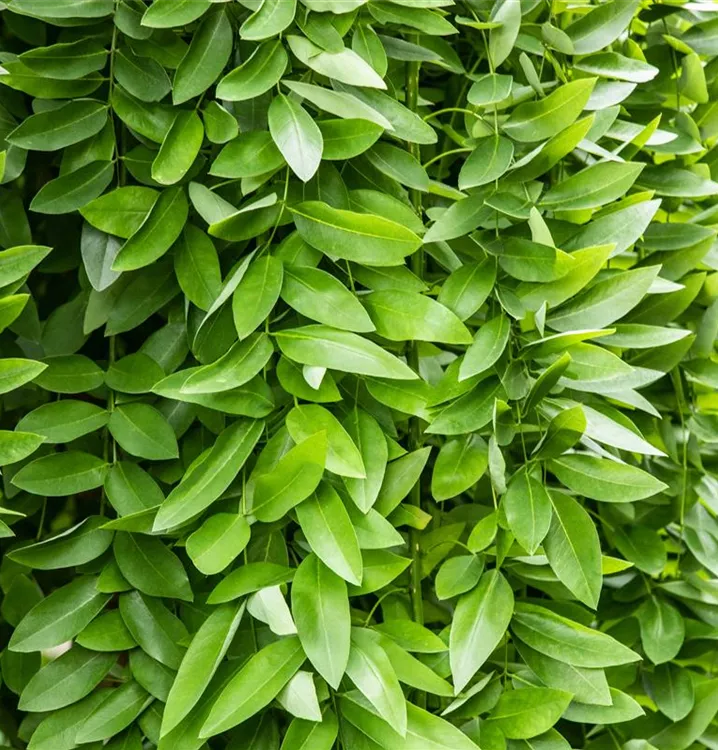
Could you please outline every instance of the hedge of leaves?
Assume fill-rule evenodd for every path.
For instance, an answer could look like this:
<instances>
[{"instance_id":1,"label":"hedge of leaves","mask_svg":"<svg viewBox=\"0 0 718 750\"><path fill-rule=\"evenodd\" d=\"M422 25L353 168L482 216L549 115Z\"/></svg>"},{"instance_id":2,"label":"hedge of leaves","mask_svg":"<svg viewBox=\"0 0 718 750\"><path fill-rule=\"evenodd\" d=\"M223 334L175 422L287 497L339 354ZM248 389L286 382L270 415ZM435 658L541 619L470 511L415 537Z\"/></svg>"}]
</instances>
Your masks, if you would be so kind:
<instances>
[{"instance_id":1,"label":"hedge of leaves","mask_svg":"<svg viewBox=\"0 0 718 750\"><path fill-rule=\"evenodd\" d=\"M4 0L0 14L0 265L1 665L0 746L33 750L235 750L675 750L718 747L718 521L718 183L718 9L711 1L635 0Z\"/></svg>"}]
</instances>

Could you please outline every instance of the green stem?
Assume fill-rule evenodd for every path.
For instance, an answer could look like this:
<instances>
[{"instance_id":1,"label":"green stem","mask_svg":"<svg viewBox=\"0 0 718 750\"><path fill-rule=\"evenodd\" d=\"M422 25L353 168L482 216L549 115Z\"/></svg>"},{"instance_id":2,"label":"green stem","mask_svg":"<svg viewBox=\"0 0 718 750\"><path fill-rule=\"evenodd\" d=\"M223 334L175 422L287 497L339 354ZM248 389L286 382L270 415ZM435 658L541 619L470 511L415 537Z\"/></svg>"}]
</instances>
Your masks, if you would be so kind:
<instances>
[{"instance_id":1,"label":"green stem","mask_svg":"<svg viewBox=\"0 0 718 750\"><path fill-rule=\"evenodd\" d=\"M108 428L106 426L104 436L103 456L105 463L109 463L110 459L110 445L112 449L112 463L116 463L116 444ZM108 371L114 363L116 356L115 350L116 346L116 341L115 336L110 336L108 343ZM115 405L114 390L108 389L106 410L111 414ZM106 492L103 485L101 496L100 516L105 516L106 496Z\"/></svg>"},{"instance_id":2,"label":"green stem","mask_svg":"<svg viewBox=\"0 0 718 750\"><path fill-rule=\"evenodd\" d=\"M682 447L681 466L681 478L680 523L681 545L678 554L676 565L677 572L680 569L681 558L684 546L684 521L687 498L688 480L688 439L684 414L686 407L686 401L680 372L677 366L671 373L672 382L677 403L681 432Z\"/></svg>"},{"instance_id":3,"label":"green stem","mask_svg":"<svg viewBox=\"0 0 718 750\"><path fill-rule=\"evenodd\" d=\"M36 537L36 541L40 541L43 533L46 514L47 508L47 497L43 498L40 520Z\"/></svg>"},{"instance_id":4,"label":"green stem","mask_svg":"<svg viewBox=\"0 0 718 750\"><path fill-rule=\"evenodd\" d=\"M446 157L459 153L468 153L474 150L470 148L457 148L442 153L438 155L433 157L423 164L424 168L426 169L434 163L438 161L442 160Z\"/></svg>"},{"instance_id":5,"label":"green stem","mask_svg":"<svg viewBox=\"0 0 718 750\"><path fill-rule=\"evenodd\" d=\"M421 582L421 572L420 535L418 530L411 528L409 539L410 550L412 559L410 588L413 618L418 624L423 624L424 618ZM411 61L406 64L406 106L413 111L418 110L419 80L419 62ZM420 420L416 417L411 417L409 425L409 447L412 452L421 447L422 441ZM411 255L411 271L421 279L424 271L424 257L422 249ZM417 373L419 370L419 352L417 342L412 342L409 352L409 364ZM421 507L421 480L418 480L410 494L410 502L417 507ZM418 190L410 190L411 202L418 214L422 215L421 194ZM420 162L420 149L418 144L409 143L409 152Z\"/></svg>"}]
</instances>

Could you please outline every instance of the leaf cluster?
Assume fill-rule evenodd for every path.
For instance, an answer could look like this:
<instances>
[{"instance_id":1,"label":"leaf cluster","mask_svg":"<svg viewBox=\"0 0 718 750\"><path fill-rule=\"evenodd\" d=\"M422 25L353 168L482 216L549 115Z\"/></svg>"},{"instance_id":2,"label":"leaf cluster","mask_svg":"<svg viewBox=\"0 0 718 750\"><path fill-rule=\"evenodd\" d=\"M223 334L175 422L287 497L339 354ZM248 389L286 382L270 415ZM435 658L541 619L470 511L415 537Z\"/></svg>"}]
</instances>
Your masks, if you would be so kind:
<instances>
[{"instance_id":1,"label":"leaf cluster","mask_svg":"<svg viewBox=\"0 0 718 750\"><path fill-rule=\"evenodd\" d=\"M714 3L696 0L6 0L0 3L0 697L0 747L34 750L563 750L683 750L718 747L718 679L714 678L718 627L718 17Z\"/></svg>"}]
</instances>

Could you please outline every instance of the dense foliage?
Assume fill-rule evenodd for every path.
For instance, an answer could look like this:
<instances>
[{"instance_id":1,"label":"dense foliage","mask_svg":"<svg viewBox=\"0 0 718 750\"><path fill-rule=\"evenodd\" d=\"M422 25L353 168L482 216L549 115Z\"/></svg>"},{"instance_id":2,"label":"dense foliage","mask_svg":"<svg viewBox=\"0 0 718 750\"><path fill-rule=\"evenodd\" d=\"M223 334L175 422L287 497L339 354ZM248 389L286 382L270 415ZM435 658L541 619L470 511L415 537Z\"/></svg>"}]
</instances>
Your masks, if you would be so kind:
<instances>
[{"instance_id":1,"label":"dense foliage","mask_svg":"<svg viewBox=\"0 0 718 750\"><path fill-rule=\"evenodd\" d=\"M0 138L0 357L2 502L0 746L33 750L200 750L520 750L717 748L718 514L718 200L718 16L712 2L633 0L6 0L0 4Z\"/></svg>"}]
</instances>

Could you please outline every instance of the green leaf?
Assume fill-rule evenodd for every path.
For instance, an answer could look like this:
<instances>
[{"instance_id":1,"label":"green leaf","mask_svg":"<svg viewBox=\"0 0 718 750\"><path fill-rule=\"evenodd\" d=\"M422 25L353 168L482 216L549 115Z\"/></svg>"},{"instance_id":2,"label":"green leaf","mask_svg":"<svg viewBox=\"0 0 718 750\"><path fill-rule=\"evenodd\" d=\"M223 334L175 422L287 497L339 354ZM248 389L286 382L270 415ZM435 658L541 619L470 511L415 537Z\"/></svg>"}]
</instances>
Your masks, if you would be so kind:
<instances>
[{"instance_id":1,"label":"green leaf","mask_svg":"<svg viewBox=\"0 0 718 750\"><path fill-rule=\"evenodd\" d=\"M81 576L53 592L29 610L15 629L10 640L8 648L13 651L26 653L54 647L74 637L103 609L111 597L99 593L96 588L97 579L89 576Z\"/></svg>"},{"instance_id":2,"label":"green leaf","mask_svg":"<svg viewBox=\"0 0 718 750\"><path fill-rule=\"evenodd\" d=\"M388 266L401 265L405 257L417 251L422 241L415 233L403 226L386 218L334 208L321 201L307 201L291 209L299 233L307 243L333 258L342 258L371 266Z\"/></svg>"},{"instance_id":3,"label":"green leaf","mask_svg":"<svg viewBox=\"0 0 718 750\"><path fill-rule=\"evenodd\" d=\"M440 653L447 650L446 644L429 629L411 620L405 619L387 620L375 626L376 630L385 635L404 649L408 651L423 653Z\"/></svg>"},{"instance_id":4,"label":"green leaf","mask_svg":"<svg viewBox=\"0 0 718 750\"><path fill-rule=\"evenodd\" d=\"M293 578L294 570L285 566L269 562L255 562L245 564L235 569L218 584L208 599L208 603L213 604L224 603L264 588L288 582Z\"/></svg>"},{"instance_id":5,"label":"green leaf","mask_svg":"<svg viewBox=\"0 0 718 750\"><path fill-rule=\"evenodd\" d=\"M594 525L589 515L578 502L566 495L556 492L550 496L553 507L553 515L548 533L544 542L544 547L550 566L562 582L581 602L595 609L597 607L602 585L601 550L600 541Z\"/></svg>"},{"instance_id":6,"label":"green leaf","mask_svg":"<svg viewBox=\"0 0 718 750\"><path fill-rule=\"evenodd\" d=\"M30 493L51 496L63 496L91 490L102 485L104 481L107 465L103 460L87 453L75 451L42 456L24 467L12 478L13 484Z\"/></svg>"},{"instance_id":7,"label":"green leaf","mask_svg":"<svg viewBox=\"0 0 718 750\"><path fill-rule=\"evenodd\" d=\"M363 628L351 628L351 647L346 671L348 676L379 713L381 717L391 725L398 734L405 737L407 728L406 701L391 663L381 647L379 639L373 632Z\"/></svg>"},{"instance_id":8,"label":"green leaf","mask_svg":"<svg viewBox=\"0 0 718 750\"><path fill-rule=\"evenodd\" d=\"M384 550L368 550L363 552L363 571L362 582L360 586L349 585L349 596L359 596L379 590L393 581L411 564L411 560Z\"/></svg>"},{"instance_id":9,"label":"green leaf","mask_svg":"<svg viewBox=\"0 0 718 750\"><path fill-rule=\"evenodd\" d=\"M669 725L648 739L658 750L684 750L696 741L706 730L712 721L718 706L718 684L713 680L707 680L696 686L694 707L684 719Z\"/></svg>"},{"instance_id":10,"label":"green leaf","mask_svg":"<svg viewBox=\"0 0 718 750\"><path fill-rule=\"evenodd\" d=\"M268 316L279 298L283 283L283 266L280 260L272 256L263 256L250 265L246 273L240 281L232 297L233 316L236 330L240 340L250 335Z\"/></svg>"},{"instance_id":11,"label":"green leaf","mask_svg":"<svg viewBox=\"0 0 718 750\"><path fill-rule=\"evenodd\" d=\"M527 468L516 473L509 483L503 501L503 508L510 528L517 540L530 554L534 554L548 532L551 522L551 500L543 484L532 476Z\"/></svg>"},{"instance_id":12,"label":"green leaf","mask_svg":"<svg viewBox=\"0 0 718 750\"><path fill-rule=\"evenodd\" d=\"M44 441L44 436L30 432L14 431L15 432L2 430L0 433L0 466L17 462L30 456Z\"/></svg>"},{"instance_id":13,"label":"green leaf","mask_svg":"<svg viewBox=\"0 0 718 750\"><path fill-rule=\"evenodd\" d=\"M480 327L471 344L467 350L461 363L459 371L459 381L466 380L489 369L494 366L504 352L509 339L511 328L509 319L502 314L490 320Z\"/></svg>"},{"instance_id":14,"label":"green leaf","mask_svg":"<svg viewBox=\"0 0 718 750\"><path fill-rule=\"evenodd\" d=\"M542 607L529 604L521 603L516 606L511 625L512 629L521 640L535 650L552 658L578 667L599 668L630 663L640 658L637 654L607 634L594 630Z\"/></svg>"},{"instance_id":15,"label":"green leaf","mask_svg":"<svg viewBox=\"0 0 718 750\"><path fill-rule=\"evenodd\" d=\"M666 566L667 556L664 541L655 530L645 527L638 526L631 528L624 529L622 528L616 529L614 539L615 545L623 556L634 564L641 570L652 575L659 575ZM692 529L686 529L686 540L690 549L696 554L695 544L691 535Z\"/></svg>"},{"instance_id":16,"label":"green leaf","mask_svg":"<svg viewBox=\"0 0 718 750\"><path fill-rule=\"evenodd\" d=\"M596 82L596 78L584 78L565 84L543 99L536 102L528 102L517 106L503 126L503 130L512 138L520 142L533 142L552 137L572 124L578 117L586 105Z\"/></svg>"},{"instance_id":17,"label":"green leaf","mask_svg":"<svg viewBox=\"0 0 718 750\"><path fill-rule=\"evenodd\" d=\"M492 73L488 73L480 76L473 82L467 94L467 98L470 103L476 106L485 107L502 101L508 98L511 92L513 78L509 75L505 75Z\"/></svg>"},{"instance_id":18,"label":"green leaf","mask_svg":"<svg viewBox=\"0 0 718 750\"><path fill-rule=\"evenodd\" d=\"M243 551L250 539L250 526L242 515L227 513L218 513L209 517L201 526L188 537L186 544L187 553L197 569L206 575L213 575L222 571Z\"/></svg>"},{"instance_id":19,"label":"green leaf","mask_svg":"<svg viewBox=\"0 0 718 750\"><path fill-rule=\"evenodd\" d=\"M437 501L443 501L461 494L472 487L484 474L488 466L488 453L485 441L477 435L469 435L448 441L441 447L435 462L431 482L431 488L432 494Z\"/></svg>"},{"instance_id":20,"label":"green leaf","mask_svg":"<svg viewBox=\"0 0 718 750\"><path fill-rule=\"evenodd\" d=\"M564 714L564 718L569 721L609 724L633 720L643 715L644 711L638 703L630 696L614 688L611 688L612 706L599 706L582 704L575 702L570 705Z\"/></svg>"},{"instance_id":21,"label":"green leaf","mask_svg":"<svg viewBox=\"0 0 718 750\"><path fill-rule=\"evenodd\" d=\"M288 34L287 41L294 56L309 68L319 74L348 85L385 89L386 85L381 77L373 68L351 49L345 48L337 52L324 51L306 38ZM272 0L273 4L279 0Z\"/></svg>"},{"instance_id":22,"label":"green leaf","mask_svg":"<svg viewBox=\"0 0 718 750\"><path fill-rule=\"evenodd\" d=\"M175 244L174 266L176 275L181 288L190 301L202 310L208 310L220 293L221 285L221 274L218 256L212 240L198 228L187 223Z\"/></svg>"},{"instance_id":23,"label":"green leaf","mask_svg":"<svg viewBox=\"0 0 718 750\"><path fill-rule=\"evenodd\" d=\"M179 558L165 546L161 540L142 534L125 533L116 534L113 549L115 558L122 574L133 587L150 596L161 596L192 601L193 595L185 570Z\"/></svg>"},{"instance_id":24,"label":"green leaf","mask_svg":"<svg viewBox=\"0 0 718 750\"><path fill-rule=\"evenodd\" d=\"M570 271L573 265L573 258L568 255L549 246L518 238L509 238L502 245L498 260L501 267L513 277L526 282L549 282L563 277Z\"/></svg>"},{"instance_id":25,"label":"green leaf","mask_svg":"<svg viewBox=\"0 0 718 750\"><path fill-rule=\"evenodd\" d=\"M301 364L317 367L323 367L389 379L406 380L416 379L417 375L407 365L372 342L353 333L342 331L321 325L313 325L292 329L286 329L275 335L281 351L289 358Z\"/></svg>"},{"instance_id":26,"label":"green leaf","mask_svg":"<svg viewBox=\"0 0 718 750\"><path fill-rule=\"evenodd\" d=\"M568 27L566 31L572 42L575 54L582 55L598 51L615 41L628 25L636 10L637 4L636 0L628 0L624 2L614 0L602 6L593 8L590 12L582 16Z\"/></svg>"},{"instance_id":27,"label":"green leaf","mask_svg":"<svg viewBox=\"0 0 718 750\"><path fill-rule=\"evenodd\" d=\"M173 669L178 669L185 650L177 644L188 636L184 624L170 612L159 599L145 596L136 591L120 595L119 607L122 618L131 634L143 651L158 661Z\"/></svg>"},{"instance_id":28,"label":"green leaf","mask_svg":"<svg viewBox=\"0 0 718 750\"><path fill-rule=\"evenodd\" d=\"M561 716L571 700L571 694L561 690L542 687L527 687L503 692L488 720L494 723L508 739L529 739L548 731Z\"/></svg>"},{"instance_id":29,"label":"green leaf","mask_svg":"<svg viewBox=\"0 0 718 750\"><path fill-rule=\"evenodd\" d=\"M96 652L111 652L124 651L134 648L137 644L127 628L118 609L114 609L103 613L97 617L77 635L76 641L79 645ZM98 588L101 588L102 580L98 580ZM115 656L113 655L113 665Z\"/></svg>"},{"instance_id":30,"label":"green leaf","mask_svg":"<svg viewBox=\"0 0 718 750\"><path fill-rule=\"evenodd\" d=\"M157 661L140 649L135 649L130 653L129 662L132 675L145 689L161 701L166 701L175 678L176 672Z\"/></svg>"},{"instance_id":31,"label":"green leaf","mask_svg":"<svg viewBox=\"0 0 718 750\"><path fill-rule=\"evenodd\" d=\"M270 339L264 334L257 334L233 345L224 355L212 363L196 369L187 379L181 388L182 392L191 394L216 393L233 389L245 384L257 375L268 362L273 352L273 347Z\"/></svg>"},{"instance_id":32,"label":"green leaf","mask_svg":"<svg viewBox=\"0 0 718 750\"><path fill-rule=\"evenodd\" d=\"M86 650L75 645L71 649L36 673L22 692L19 704L22 710L31 712L46 711L53 711L76 702L89 694L106 675L115 663L116 654L104 654Z\"/></svg>"},{"instance_id":33,"label":"green leaf","mask_svg":"<svg viewBox=\"0 0 718 750\"><path fill-rule=\"evenodd\" d=\"M113 534L100 528L106 520L99 516L91 516L65 531L45 540L13 550L9 558L30 568L49 570L77 565L82 565L97 558L107 550L112 542Z\"/></svg>"},{"instance_id":34,"label":"green leaf","mask_svg":"<svg viewBox=\"0 0 718 750\"><path fill-rule=\"evenodd\" d=\"M0 251L0 286L6 286L21 279L32 271L32 269L48 256L52 248L44 246L30 245L22 245Z\"/></svg>"},{"instance_id":35,"label":"green leaf","mask_svg":"<svg viewBox=\"0 0 718 750\"><path fill-rule=\"evenodd\" d=\"M657 68L643 61L624 56L614 52L606 52L583 58L576 66L579 70L600 76L639 83L644 83L653 79L660 72Z\"/></svg>"},{"instance_id":36,"label":"green leaf","mask_svg":"<svg viewBox=\"0 0 718 750\"><path fill-rule=\"evenodd\" d=\"M547 192L541 202L541 206L553 210L578 210L598 207L622 197L633 184L643 169L644 165L635 163L606 162L593 165L565 179Z\"/></svg>"},{"instance_id":37,"label":"green leaf","mask_svg":"<svg viewBox=\"0 0 718 750\"><path fill-rule=\"evenodd\" d=\"M683 643L685 635L685 627L683 619L679 611L672 605L660 598L651 595L641 606L636 613L641 633L641 639L645 653L654 664L661 664L672 660L679 652Z\"/></svg>"},{"instance_id":38,"label":"green leaf","mask_svg":"<svg viewBox=\"0 0 718 750\"><path fill-rule=\"evenodd\" d=\"M551 658L532 649L518 640L516 646L521 656L529 667L539 678L547 686L564 690L572 694L574 700L578 702L604 706L611 705L612 699L604 670L582 668Z\"/></svg>"},{"instance_id":39,"label":"green leaf","mask_svg":"<svg viewBox=\"0 0 718 750\"><path fill-rule=\"evenodd\" d=\"M422 165L407 151L380 141L367 152L367 160L381 172L400 183L414 189L426 192L429 190L429 177Z\"/></svg>"},{"instance_id":40,"label":"green leaf","mask_svg":"<svg viewBox=\"0 0 718 750\"><path fill-rule=\"evenodd\" d=\"M355 531L348 513L339 496L330 484L322 483L311 497L298 505L296 511L298 521L312 550L327 567L350 583L360 585L362 577L362 559Z\"/></svg>"},{"instance_id":41,"label":"green leaf","mask_svg":"<svg viewBox=\"0 0 718 750\"><path fill-rule=\"evenodd\" d=\"M18 147L30 150L45 151L55 151L79 142L96 134L103 128L107 119L107 105L97 101L81 99L62 105L59 109L40 113L31 116L7 136L8 141Z\"/></svg>"},{"instance_id":42,"label":"green leaf","mask_svg":"<svg viewBox=\"0 0 718 750\"><path fill-rule=\"evenodd\" d=\"M514 149L513 143L509 139L499 136L483 138L463 165L459 177L459 188L463 190L484 185L499 179L508 169L513 157Z\"/></svg>"},{"instance_id":43,"label":"green leaf","mask_svg":"<svg viewBox=\"0 0 718 750\"><path fill-rule=\"evenodd\" d=\"M37 73L59 79L74 79L102 69L106 63L107 51L97 40L88 39L65 43L54 44L49 46L32 48L19 55L19 59L29 68Z\"/></svg>"},{"instance_id":44,"label":"green leaf","mask_svg":"<svg viewBox=\"0 0 718 750\"><path fill-rule=\"evenodd\" d=\"M461 692L488 658L504 636L505 632L514 610L514 596L510 586L502 574L497 569L485 573L473 591L463 595L458 602L451 628L450 641L450 656L451 670L454 680L455 694Z\"/></svg>"},{"instance_id":45,"label":"green leaf","mask_svg":"<svg viewBox=\"0 0 718 750\"><path fill-rule=\"evenodd\" d=\"M200 150L204 136L204 128L201 120L195 111L182 111L178 113L163 141L159 152L153 162L151 172L153 180L163 185L171 185L177 183L185 176L192 166Z\"/></svg>"},{"instance_id":46,"label":"green leaf","mask_svg":"<svg viewBox=\"0 0 718 750\"><path fill-rule=\"evenodd\" d=\"M534 150L515 163L511 176L515 181L524 181L533 179L544 174L574 149L588 133L594 120L594 116L590 115L577 121L555 134L543 145ZM584 231L592 235L594 225L602 220L597 219L589 224ZM586 242L586 246L594 243ZM598 236L603 237L603 232ZM612 223L610 219L606 223Z\"/></svg>"},{"instance_id":47,"label":"green leaf","mask_svg":"<svg viewBox=\"0 0 718 750\"><path fill-rule=\"evenodd\" d=\"M113 89L111 100L114 113L129 127L153 143L162 143L174 120L175 115L167 105L156 103L145 103L130 94L117 84Z\"/></svg>"},{"instance_id":48,"label":"green leaf","mask_svg":"<svg viewBox=\"0 0 718 750\"><path fill-rule=\"evenodd\" d=\"M274 142L270 133L266 131L251 131L246 133L242 133L225 146L214 161L210 170L211 174L219 177L232 178L245 178L256 177L276 170L285 164L285 160Z\"/></svg>"},{"instance_id":49,"label":"green leaf","mask_svg":"<svg viewBox=\"0 0 718 750\"><path fill-rule=\"evenodd\" d=\"M152 702L153 698L137 683L133 681L129 681L117 688L113 689L85 722L75 738L82 743L87 743L106 739L111 737L128 727L147 706Z\"/></svg>"},{"instance_id":50,"label":"green leaf","mask_svg":"<svg viewBox=\"0 0 718 750\"><path fill-rule=\"evenodd\" d=\"M470 332L451 310L427 296L412 292L395 290L379 290L366 295L363 300L378 333L388 339L397 341L408 340L420 340L454 344L466 344L470 339Z\"/></svg>"},{"instance_id":51,"label":"green leaf","mask_svg":"<svg viewBox=\"0 0 718 750\"><path fill-rule=\"evenodd\" d=\"M50 714L43 719L33 733L32 742L32 750L71 750L75 743L75 738L79 729L87 718L104 699L107 693L107 689L100 689L92 693L80 702Z\"/></svg>"},{"instance_id":52,"label":"green leaf","mask_svg":"<svg viewBox=\"0 0 718 750\"><path fill-rule=\"evenodd\" d=\"M323 137L323 160L345 160L362 154L374 144L383 132L382 127L366 120L358 119L331 119L318 121L318 125Z\"/></svg>"},{"instance_id":53,"label":"green leaf","mask_svg":"<svg viewBox=\"0 0 718 750\"><path fill-rule=\"evenodd\" d=\"M338 725L336 717L331 711L327 711L322 718L322 722L315 722L296 718L292 720L283 741L283 750L323 750L331 750L338 734Z\"/></svg>"},{"instance_id":54,"label":"green leaf","mask_svg":"<svg viewBox=\"0 0 718 750\"><path fill-rule=\"evenodd\" d=\"M128 461L119 461L112 466L108 472L105 482L104 488L111 503L121 516L136 513L155 508L163 502L164 498L162 491L151 476L136 464Z\"/></svg>"},{"instance_id":55,"label":"green leaf","mask_svg":"<svg viewBox=\"0 0 718 750\"><path fill-rule=\"evenodd\" d=\"M365 120L374 123L383 129L392 130L391 123L380 113L351 94L324 88L303 82L284 80L283 83L293 92L304 98L321 110L334 114L341 118ZM323 133L323 123L319 122L319 126ZM322 158L327 158L325 153Z\"/></svg>"},{"instance_id":56,"label":"green leaf","mask_svg":"<svg viewBox=\"0 0 718 750\"><path fill-rule=\"evenodd\" d=\"M190 23L204 14L211 4L211 0L155 0L151 6L144 14L141 21L142 25L154 28L168 28Z\"/></svg>"},{"instance_id":57,"label":"green leaf","mask_svg":"<svg viewBox=\"0 0 718 750\"><path fill-rule=\"evenodd\" d=\"M263 422L252 420L239 420L222 432L204 458L169 495L158 512L154 525L155 530L171 528L185 522L211 505L225 490L233 480L248 457L258 440L263 428Z\"/></svg>"},{"instance_id":58,"label":"green leaf","mask_svg":"<svg viewBox=\"0 0 718 750\"><path fill-rule=\"evenodd\" d=\"M268 522L279 520L290 510L311 495L317 487L323 475L328 452L326 430L321 430L310 435L285 454L270 471L260 474L256 479L250 511L261 521Z\"/></svg>"},{"instance_id":59,"label":"green leaf","mask_svg":"<svg viewBox=\"0 0 718 750\"><path fill-rule=\"evenodd\" d=\"M230 681L220 694L200 732L203 737L210 737L226 730L251 717L271 702L301 666L306 658L299 640L295 635L279 640L265 647L253 656L249 660Z\"/></svg>"},{"instance_id":60,"label":"green leaf","mask_svg":"<svg viewBox=\"0 0 718 750\"><path fill-rule=\"evenodd\" d=\"M75 171L59 177L44 185L35 196L30 205L30 209L38 213L51 214L60 214L69 213L83 206L103 193L112 180L114 169L112 163L107 161L93 161Z\"/></svg>"},{"instance_id":61,"label":"green leaf","mask_svg":"<svg viewBox=\"0 0 718 750\"><path fill-rule=\"evenodd\" d=\"M0 394L8 393L33 380L47 369L47 365L43 363L27 359L15 358L5 358L0 361Z\"/></svg>"},{"instance_id":62,"label":"green leaf","mask_svg":"<svg viewBox=\"0 0 718 750\"><path fill-rule=\"evenodd\" d=\"M345 330L361 333L375 331L375 326L364 308L355 296L338 280L328 273L319 269L301 266L290 266L285 269L281 297L291 307L304 316L321 323Z\"/></svg>"},{"instance_id":63,"label":"green leaf","mask_svg":"<svg viewBox=\"0 0 718 750\"><path fill-rule=\"evenodd\" d=\"M209 141L216 144L223 144L231 140L237 136L239 131L239 127L236 119L226 108L214 101L210 101L202 110L205 132Z\"/></svg>"},{"instance_id":64,"label":"green leaf","mask_svg":"<svg viewBox=\"0 0 718 750\"><path fill-rule=\"evenodd\" d=\"M558 413L550 422L544 437L536 448L537 457L546 458L559 456L574 446L581 438L586 427L586 417L581 406L577 406Z\"/></svg>"},{"instance_id":65,"label":"green leaf","mask_svg":"<svg viewBox=\"0 0 718 750\"><path fill-rule=\"evenodd\" d=\"M281 78L287 66L288 57L284 48L280 41L270 41L259 45L245 62L221 79L217 85L217 95L222 99L232 101L244 101L257 98L275 86Z\"/></svg>"},{"instance_id":66,"label":"green leaf","mask_svg":"<svg viewBox=\"0 0 718 750\"><path fill-rule=\"evenodd\" d=\"M120 274L110 270L121 244L117 237L102 232L85 221L82 228L81 241L81 250L84 267L91 285L95 291L104 291L118 279Z\"/></svg>"},{"instance_id":67,"label":"green leaf","mask_svg":"<svg viewBox=\"0 0 718 750\"><path fill-rule=\"evenodd\" d=\"M483 570L483 559L474 555L461 555L447 559L442 564L436 576L435 585L437 598L441 600L452 598L473 589L479 581Z\"/></svg>"},{"instance_id":68,"label":"green leaf","mask_svg":"<svg viewBox=\"0 0 718 750\"><path fill-rule=\"evenodd\" d=\"M624 272L599 282L577 296L553 315L548 318L547 323L551 328L561 331L577 330L589 327L604 327L621 318L639 303L657 277L659 266L648 267Z\"/></svg>"},{"instance_id":69,"label":"green leaf","mask_svg":"<svg viewBox=\"0 0 718 750\"><path fill-rule=\"evenodd\" d=\"M133 235L144 222L158 198L159 193L152 188L135 186L119 187L95 199L81 209L82 216L94 227L108 234L115 235L126 239Z\"/></svg>"},{"instance_id":70,"label":"green leaf","mask_svg":"<svg viewBox=\"0 0 718 750\"><path fill-rule=\"evenodd\" d=\"M357 408L352 411L344 422L344 427L358 450L364 467L365 477L343 477L344 484L348 492L358 509L363 513L367 513L375 503L380 492L386 469L388 457L388 449L384 435L379 424L369 413Z\"/></svg>"},{"instance_id":71,"label":"green leaf","mask_svg":"<svg viewBox=\"0 0 718 750\"><path fill-rule=\"evenodd\" d=\"M240 624L244 611L244 604L227 604L219 607L210 614L194 636L181 664L168 695L162 721L161 734L166 735L180 723L198 702L228 650Z\"/></svg>"},{"instance_id":72,"label":"green leaf","mask_svg":"<svg viewBox=\"0 0 718 750\"><path fill-rule=\"evenodd\" d=\"M345 582L323 564L317 556L309 555L299 566L292 585L292 612L302 646L310 662L332 687L337 688L346 669L350 651L350 624L349 603Z\"/></svg>"},{"instance_id":73,"label":"green leaf","mask_svg":"<svg viewBox=\"0 0 718 750\"><path fill-rule=\"evenodd\" d=\"M158 410L146 404L136 403L117 407L111 414L108 425L110 431L113 437L124 450L133 455L154 460L170 459L178 456L178 449L176 437L170 425Z\"/></svg>"},{"instance_id":74,"label":"green leaf","mask_svg":"<svg viewBox=\"0 0 718 750\"><path fill-rule=\"evenodd\" d=\"M150 210L146 218L120 249L112 266L113 271L131 271L148 265L166 253L179 236L186 222L188 213L188 204L184 190L178 186L163 191Z\"/></svg>"},{"instance_id":75,"label":"green leaf","mask_svg":"<svg viewBox=\"0 0 718 750\"><path fill-rule=\"evenodd\" d=\"M677 722L685 718L693 708L695 701L695 689L690 675L690 671L669 663L657 665L649 679L650 692L660 711L673 722Z\"/></svg>"},{"instance_id":76,"label":"green leaf","mask_svg":"<svg viewBox=\"0 0 718 750\"><path fill-rule=\"evenodd\" d=\"M411 704L407 704L407 717L408 721L406 742L404 746L405 750L409 750L413 742L416 746L435 747L439 750L476 750L477 746L461 731L452 724L445 720Z\"/></svg>"},{"instance_id":77,"label":"green leaf","mask_svg":"<svg viewBox=\"0 0 718 750\"><path fill-rule=\"evenodd\" d=\"M595 500L617 503L632 502L648 498L666 489L666 485L650 474L636 467L607 459L587 455L571 454L555 458L549 464L552 472L570 489L579 494Z\"/></svg>"},{"instance_id":78,"label":"green leaf","mask_svg":"<svg viewBox=\"0 0 718 750\"><path fill-rule=\"evenodd\" d=\"M116 53L114 71L116 80L132 95L143 101L152 102L159 101L169 92L171 85L169 78L163 67L157 61L150 59L144 59L136 56L128 49L123 49Z\"/></svg>"},{"instance_id":79,"label":"green leaf","mask_svg":"<svg viewBox=\"0 0 718 750\"><path fill-rule=\"evenodd\" d=\"M232 46L232 29L229 20L223 10L219 8L218 12L210 13L203 21L195 33L188 51L177 68L172 84L172 98L174 104L180 104L205 92L208 87L214 83L221 73L230 57Z\"/></svg>"},{"instance_id":80,"label":"green leaf","mask_svg":"<svg viewBox=\"0 0 718 750\"><path fill-rule=\"evenodd\" d=\"M285 2L278 0L265 0L258 8L240 27L240 35L243 40L263 40L279 34L287 28L293 20L296 10L296 0L289 0Z\"/></svg>"},{"instance_id":81,"label":"green leaf","mask_svg":"<svg viewBox=\"0 0 718 750\"><path fill-rule=\"evenodd\" d=\"M273 99L268 112L270 133L280 152L293 171L302 181L307 182L315 175L321 161L323 142L321 132L316 124L303 107L295 101L284 95L280 94Z\"/></svg>"}]
</instances>

